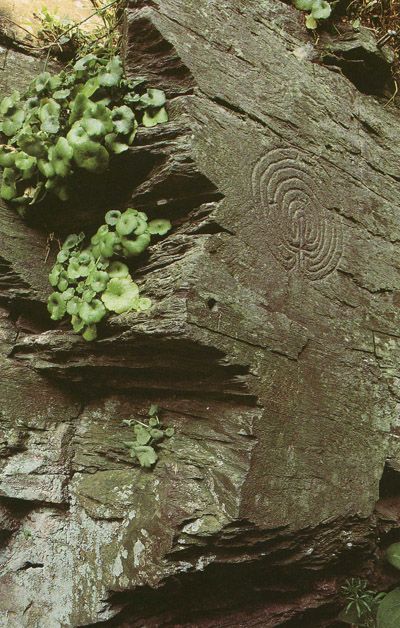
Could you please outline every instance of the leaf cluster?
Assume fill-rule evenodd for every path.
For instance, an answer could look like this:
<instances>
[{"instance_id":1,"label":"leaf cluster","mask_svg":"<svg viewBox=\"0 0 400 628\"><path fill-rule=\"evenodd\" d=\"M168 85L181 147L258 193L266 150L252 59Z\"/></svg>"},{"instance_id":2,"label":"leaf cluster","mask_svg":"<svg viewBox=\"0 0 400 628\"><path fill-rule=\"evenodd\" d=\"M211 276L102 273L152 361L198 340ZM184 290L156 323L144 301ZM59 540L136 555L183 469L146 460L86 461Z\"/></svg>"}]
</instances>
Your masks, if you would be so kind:
<instances>
[{"instance_id":1,"label":"leaf cluster","mask_svg":"<svg viewBox=\"0 0 400 628\"><path fill-rule=\"evenodd\" d=\"M165 437L169 438L173 436L174 432L174 428L168 427L164 427L160 421L159 416L159 409L157 405L151 405L149 412L149 416L147 424L141 421L134 419L123 422L131 427L133 427L134 440L124 442L124 444L129 450L130 455L141 467L150 468L155 464L158 459L157 449L159 445Z\"/></svg>"},{"instance_id":2,"label":"leaf cluster","mask_svg":"<svg viewBox=\"0 0 400 628\"><path fill-rule=\"evenodd\" d=\"M130 275L129 268L121 259L140 255L149 245L153 235L165 235L172 226L168 220L156 219L149 222L146 213L129 208L123 213L117 210L107 212L104 223L92 237L88 246L84 244L85 237L83 233L69 235L64 242L49 276L49 280L54 289L48 300L48 310L53 320L60 320L66 315L71 316L71 323L74 331L82 334L84 339L90 341L97 337L97 324L110 312L121 314L130 311L146 311L152 306L149 298L139 296L139 288Z\"/></svg>"},{"instance_id":3,"label":"leaf cluster","mask_svg":"<svg viewBox=\"0 0 400 628\"><path fill-rule=\"evenodd\" d=\"M108 60L90 53L76 62L71 71L63 71L56 75L44 72L36 77L23 95L15 91L0 102L0 129L3 139L0 149L0 166L4 168L0 196L14 206L22 215L49 192L63 201L68 199L74 176L78 171L100 174L106 170L112 157L127 150L134 140L139 125L150 127L168 120L164 93L157 89L146 89L142 79L125 79L121 59L117 55Z\"/></svg>"},{"instance_id":4,"label":"leaf cluster","mask_svg":"<svg viewBox=\"0 0 400 628\"><path fill-rule=\"evenodd\" d=\"M318 20L323 19L327 19L331 14L332 9L330 1L325 0L294 0L294 4L296 8L305 11L309 12L306 16L305 20L307 28L313 30L317 28L318 24Z\"/></svg>"}]
</instances>

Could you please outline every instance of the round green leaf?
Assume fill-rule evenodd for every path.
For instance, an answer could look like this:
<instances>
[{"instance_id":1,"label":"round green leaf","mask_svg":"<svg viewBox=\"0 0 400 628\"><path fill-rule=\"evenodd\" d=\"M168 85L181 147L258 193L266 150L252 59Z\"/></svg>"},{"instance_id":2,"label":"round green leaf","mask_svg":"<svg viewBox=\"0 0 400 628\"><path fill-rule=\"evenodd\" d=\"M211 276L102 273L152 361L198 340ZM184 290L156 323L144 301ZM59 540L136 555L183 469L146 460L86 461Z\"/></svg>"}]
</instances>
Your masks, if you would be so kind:
<instances>
[{"instance_id":1,"label":"round green leaf","mask_svg":"<svg viewBox=\"0 0 400 628\"><path fill-rule=\"evenodd\" d=\"M152 114L147 111L144 112L142 122L145 127L152 127L158 125L156 124L164 123L168 121L168 115L166 110L163 106L162 108L153 114Z\"/></svg>"},{"instance_id":2,"label":"round green leaf","mask_svg":"<svg viewBox=\"0 0 400 628\"><path fill-rule=\"evenodd\" d=\"M43 159L38 159L37 165L40 172L47 178L51 178L55 176L55 173L53 165L49 162Z\"/></svg>"},{"instance_id":3,"label":"round green leaf","mask_svg":"<svg viewBox=\"0 0 400 628\"><path fill-rule=\"evenodd\" d=\"M62 246L63 249L72 249L76 247L84 239L84 235L85 234L82 233L78 234L72 234L68 235L64 242Z\"/></svg>"},{"instance_id":4,"label":"round green leaf","mask_svg":"<svg viewBox=\"0 0 400 628\"><path fill-rule=\"evenodd\" d=\"M147 217L144 213L144 219L142 216L138 215L138 223L136 229L134 230L134 234L137 235L141 235L148 231L148 228Z\"/></svg>"},{"instance_id":5,"label":"round green leaf","mask_svg":"<svg viewBox=\"0 0 400 628\"><path fill-rule=\"evenodd\" d=\"M79 316L75 315L74 314L71 318L71 322L73 329L76 333L79 333L83 329L85 325L81 318Z\"/></svg>"},{"instance_id":6,"label":"round green leaf","mask_svg":"<svg viewBox=\"0 0 400 628\"><path fill-rule=\"evenodd\" d=\"M82 118L85 112L89 112L94 105L94 103L85 95L81 93L78 93L71 105L71 112L69 118L69 124L71 125Z\"/></svg>"},{"instance_id":7,"label":"round green leaf","mask_svg":"<svg viewBox=\"0 0 400 628\"><path fill-rule=\"evenodd\" d=\"M89 303L84 302L80 305L78 313L83 322L89 325L99 322L104 316L106 312L106 310L102 302L97 299L95 299Z\"/></svg>"},{"instance_id":8,"label":"round green leaf","mask_svg":"<svg viewBox=\"0 0 400 628\"><path fill-rule=\"evenodd\" d=\"M49 72L43 72L37 76L32 85L34 90L39 94L40 94L47 89L46 88L49 86L49 82L51 78L51 76Z\"/></svg>"},{"instance_id":9,"label":"round green leaf","mask_svg":"<svg viewBox=\"0 0 400 628\"><path fill-rule=\"evenodd\" d=\"M63 137L59 137L55 146L50 148L49 152L49 156L50 162L56 174L62 177L65 177L70 174L71 170L71 164L70 164L73 154L73 150L72 146L68 143L67 139Z\"/></svg>"},{"instance_id":10,"label":"round green leaf","mask_svg":"<svg viewBox=\"0 0 400 628\"><path fill-rule=\"evenodd\" d=\"M78 258L79 262L82 264L89 264L93 259L90 249L86 249L86 250L80 252Z\"/></svg>"},{"instance_id":11,"label":"round green leaf","mask_svg":"<svg viewBox=\"0 0 400 628\"><path fill-rule=\"evenodd\" d=\"M134 430L137 444L140 445L147 445L151 439L150 430L142 425L138 424L134 425Z\"/></svg>"},{"instance_id":12,"label":"round green leaf","mask_svg":"<svg viewBox=\"0 0 400 628\"><path fill-rule=\"evenodd\" d=\"M90 342L91 341L95 340L97 337L97 332L96 325L88 325L82 335L85 340Z\"/></svg>"},{"instance_id":13,"label":"round green leaf","mask_svg":"<svg viewBox=\"0 0 400 628\"><path fill-rule=\"evenodd\" d=\"M386 558L390 564L397 568L398 569L400 569L400 542L399 542L391 544L387 549L386 552Z\"/></svg>"},{"instance_id":14,"label":"round green leaf","mask_svg":"<svg viewBox=\"0 0 400 628\"><path fill-rule=\"evenodd\" d=\"M113 130L113 126L112 113L110 109L102 103L98 102L99 103L91 103L89 108L85 110L83 118L94 118L103 124L103 134L111 132Z\"/></svg>"},{"instance_id":15,"label":"round green leaf","mask_svg":"<svg viewBox=\"0 0 400 628\"><path fill-rule=\"evenodd\" d=\"M4 145L0 145L0 166L4 168L11 167L15 164L15 160L18 153L13 147L9 146L2 144Z\"/></svg>"},{"instance_id":16,"label":"round green leaf","mask_svg":"<svg viewBox=\"0 0 400 628\"><path fill-rule=\"evenodd\" d=\"M58 291L63 292L68 289L69 285L69 280L66 270L65 272L64 270L60 272L59 280L57 285Z\"/></svg>"},{"instance_id":17,"label":"round green leaf","mask_svg":"<svg viewBox=\"0 0 400 628\"><path fill-rule=\"evenodd\" d=\"M115 133L110 133L105 136L105 145L108 150L116 154L120 154L128 150L129 146L128 144L118 141L118 135Z\"/></svg>"},{"instance_id":18,"label":"round green leaf","mask_svg":"<svg viewBox=\"0 0 400 628\"><path fill-rule=\"evenodd\" d=\"M91 53L79 59L73 66L76 71L82 71L86 70L88 65L94 65L90 62L97 61L97 56Z\"/></svg>"},{"instance_id":19,"label":"round green leaf","mask_svg":"<svg viewBox=\"0 0 400 628\"><path fill-rule=\"evenodd\" d=\"M125 238L122 239L121 242L124 254L128 257L140 255L148 246L150 243L150 234L144 233L136 238L136 240L129 240Z\"/></svg>"},{"instance_id":20,"label":"round green leaf","mask_svg":"<svg viewBox=\"0 0 400 628\"><path fill-rule=\"evenodd\" d=\"M130 133L134 129L135 123L135 118L134 114L130 108L126 105L122 105L121 107L114 108L112 112L112 117L114 125L116 132L125 135Z\"/></svg>"},{"instance_id":21,"label":"round green leaf","mask_svg":"<svg viewBox=\"0 0 400 628\"><path fill-rule=\"evenodd\" d=\"M58 90L61 86L62 82L61 76L59 75L52 75L50 79L48 84L49 90L50 92L54 92Z\"/></svg>"},{"instance_id":22,"label":"round green leaf","mask_svg":"<svg viewBox=\"0 0 400 628\"><path fill-rule=\"evenodd\" d=\"M310 14L311 15L307 15L305 20L306 28L311 29L309 30L314 30L316 29L318 25L317 22L314 17Z\"/></svg>"},{"instance_id":23,"label":"round green leaf","mask_svg":"<svg viewBox=\"0 0 400 628\"><path fill-rule=\"evenodd\" d=\"M78 166L90 172L97 173L103 173L108 167L109 156L107 150L99 143L91 141L88 141L81 144L74 146L74 151L73 156Z\"/></svg>"},{"instance_id":24,"label":"round green leaf","mask_svg":"<svg viewBox=\"0 0 400 628\"><path fill-rule=\"evenodd\" d=\"M67 134L67 140L72 147L78 146L87 143L90 139L86 129L84 129L80 122L75 122L71 129Z\"/></svg>"},{"instance_id":25,"label":"round green leaf","mask_svg":"<svg viewBox=\"0 0 400 628\"><path fill-rule=\"evenodd\" d=\"M71 315L77 315L79 310L79 308L82 303L81 299L79 298L80 297L74 296L67 302L66 309L68 314Z\"/></svg>"},{"instance_id":26,"label":"round green leaf","mask_svg":"<svg viewBox=\"0 0 400 628\"><path fill-rule=\"evenodd\" d=\"M24 171L31 170L34 165L36 164L36 158L28 155L27 153L20 151L16 156L15 161L15 165L19 170Z\"/></svg>"},{"instance_id":27,"label":"round green leaf","mask_svg":"<svg viewBox=\"0 0 400 628\"><path fill-rule=\"evenodd\" d=\"M38 107L39 103L39 98L35 96L33 96L26 99L23 104L24 108L27 113L31 112Z\"/></svg>"},{"instance_id":28,"label":"round green leaf","mask_svg":"<svg viewBox=\"0 0 400 628\"><path fill-rule=\"evenodd\" d=\"M113 226L115 226L121 216L121 212L117 210L111 210L106 213L105 217L105 221L108 225Z\"/></svg>"},{"instance_id":29,"label":"round green leaf","mask_svg":"<svg viewBox=\"0 0 400 628\"><path fill-rule=\"evenodd\" d=\"M69 251L66 249L61 249L57 255L57 262L59 262L61 264L67 261L69 257Z\"/></svg>"},{"instance_id":30,"label":"round green leaf","mask_svg":"<svg viewBox=\"0 0 400 628\"><path fill-rule=\"evenodd\" d=\"M86 132L88 136L93 137L99 137L104 135L105 131L103 123L95 118L85 118L80 121L80 124Z\"/></svg>"},{"instance_id":31,"label":"round green leaf","mask_svg":"<svg viewBox=\"0 0 400 628\"><path fill-rule=\"evenodd\" d=\"M0 104L0 112L2 115L6 115L9 111L14 109L16 104L19 102L20 98L20 94L17 90L13 91L11 95L3 98Z\"/></svg>"},{"instance_id":32,"label":"round green leaf","mask_svg":"<svg viewBox=\"0 0 400 628\"><path fill-rule=\"evenodd\" d=\"M329 2L324 0L318 0L318 2L314 1L313 6L311 11L311 15L315 20L320 19L327 19L330 15L332 10Z\"/></svg>"},{"instance_id":33,"label":"round green leaf","mask_svg":"<svg viewBox=\"0 0 400 628\"><path fill-rule=\"evenodd\" d=\"M155 440L160 440L164 438L164 433L162 430L158 429L151 429L150 432L151 437Z\"/></svg>"},{"instance_id":34,"label":"round green leaf","mask_svg":"<svg viewBox=\"0 0 400 628\"><path fill-rule=\"evenodd\" d=\"M171 223L169 220L163 219L157 219L150 221L148 224L148 230L150 234L165 235L171 228Z\"/></svg>"},{"instance_id":35,"label":"round green leaf","mask_svg":"<svg viewBox=\"0 0 400 628\"><path fill-rule=\"evenodd\" d=\"M60 127L59 117L60 115L60 106L55 100L51 99L40 108L38 113L41 123L41 130L45 132L53 134L58 132Z\"/></svg>"},{"instance_id":36,"label":"round green leaf","mask_svg":"<svg viewBox=\"0 0 400 628\"><path fill-rule=\"evenodd\" d=\"M18 134L18 138L17 142L19 147L26 153L37 158L42 158L46 156L46 149L38 134L34 134L31 128L24 126L23 130Z\"/></svg>"},{"instance_id":37,"label":"round green leaf","mask_svg":"<svg viewBox=\"0 0 400 628\"><path fill-rule=\"evenodd\" d=\"M117 222L115 226L117 233L121 236L125 236L130 234L137 228L138 224L138 220L136 216L132 213L124 212L121 216Z\"/></svg>"},{"instance_id":38,"label":"round green leaf","mask_svg":"<svg viewBox=\"0 0 400 628\"><path fill-rule=\"evenodd\" d=\"M118 278L127 277L129 274L129 270L127 265L123 263L118 261L113 261L110 265L108 269L108 273L111 278Z\"/></svg>"},{"instance_id":39,"label":"round green leaf","mask_svg":"<svg viewBox=\"0 0 400 628\"><path fill-rule=\"evenodd\" d=\"M75 292L74 288L70 287L63 291L61 295L64 301L67 302L73 297Z\"/></svg>"},{"instance_id":40,"label":"round green leaf","mask_svg":"<svg viewBox=\"0 0 400 628\"><path fill-rule=\"evenodd\" d=\"M90 288L86 288L83 292L82 296L82 300L86 302L86 303L90 303L94 298L96 295L95 291L94 290Z\"/></svg>"},{"instance_id":41,"label":"round green leaf","mask_svg":"<svg viewBox=\"0 0 400 628\"><path fill-rule=\"evenodd\" d=\"M66 304L62 297L60 293L54 292L48 297L48 303L47 307L50 314L52 320L60 320L64 315L66 311Z\"/></svg>"},{"instance_id":42,"label":"round green leaf","mask_svg":"<svg viewBox=\"0 0 400 628\"><path fill-rule=\"evenodd\" d=\"M157 107L155 108L161 107L165 104L166 100L165 94L162 90L156 89L148 89L146 93L140 97L140 103L147 107Z\"/></svg>"},{"instance_id":43,"label":"round green leaf","mask_svg":"<svg viewBox=\"0 0 400 628\"><path fill-rule=\"evenodd\" d=\"M99 243L99 248L101 256L108 258L114 254L116 245L119 243L119 239L116 233L110 232L102 238Z\"/></svg>"},{"instance_id":44,"label":"round green leaf","mask_svg":"<svg viewBox=\"0 0 400 628\"><path fill-rule=\"evenodd\" d=\"M137 446L133 449L138 459L141 466L147 468L149 468L155 464L158 458L158 457L154 449L150 446Z\"/></svg>"},{"instance_id":45,"label":"round green leaf","mask_svg":"<svg viewBox=\"0 0 400 628\"><path fill-rule=\"evenodd\" d=\"M0 190L0 194L3 199L9 201L13 199L17 196L16 183L16 174L14 170L10 168L5 168L3 172L2 182Z\"/></svg>"},{"instance_id":46,"label":"round green leaf","mask_svg":"<svg viewBox=\"0 0 400 628\"><path fill-rule=\"evenodd\" d=\"M25 113L23 109L17 109L13 114L4 119L1 125L1 130L6 136L11 137L15 135L21 128L25 119Z\"/></svg>"},{"instance_id":47,"label":"round green leaf","mask_svg":"<svg viewBox=\"0 0 400 628\"><path fill-rule=\"evenodd\" d=\"M113 57L109 62L106 67L104 71L99 75L99 82L101 86L108 87L113 87L117 85L120 81L122 77L123 73L122 63L119 57Z\"/></svg>"},{"instance_id":48,"label":"round green leaf","mask_svg":"<svg viewBox=\"0 0 400 628\"><path fill-rule=\"evenodd\" d=\"M60 274L62 268L61 264L55 264L52 269L49 275L49 280L50 284L54 287L56 287L58 283Z\"/></svg>"},{"instance_id":49,"label":"round green leaf","mask_svg":"<svg viewBox=\"0 0 400 628\"><path fill-rule=\"evenodd\" d=\"M115 312L119 314L129 311L134 305L136 299L139 293L139 290L137 284L133 282L131 278L126 277L126 278L111 278L104 293L103 293L101 298L108 310Z\"/></svg>"},{"instance_id":50,"label":"round green leaf","mask_svg":"<svg viewBox=\"0 0 400 628\"><path fill-rule=\"evenodd\" d=\"M109 274L104 271L93 271L88 278L90 286L94 292L103 292L106 288L107 284L109 280Z\"/></svg>"},{"instance_id":51,"label":"round green leaf","mask_svg":"<svg viewBox=\"0 0 400 628\"><path fill-rule=\"evenodd\" d=\"M58 90L53 93L53 98L58 101L58 100L61 101L65 100L70 94L70 90L68 89L60 89L62 90Z\"/></svg>"},{"instance_id":52,"label":"round green leaf","mask_svg":"<svg viewBox=\"0 0 400 628\"><path fill-rule=\"evenodd\" d=\"M400 588L396 588L386 595L380 603L378 608L377 617L377 628L399 628L400 624Z\"/></svg>"}]
</instances>

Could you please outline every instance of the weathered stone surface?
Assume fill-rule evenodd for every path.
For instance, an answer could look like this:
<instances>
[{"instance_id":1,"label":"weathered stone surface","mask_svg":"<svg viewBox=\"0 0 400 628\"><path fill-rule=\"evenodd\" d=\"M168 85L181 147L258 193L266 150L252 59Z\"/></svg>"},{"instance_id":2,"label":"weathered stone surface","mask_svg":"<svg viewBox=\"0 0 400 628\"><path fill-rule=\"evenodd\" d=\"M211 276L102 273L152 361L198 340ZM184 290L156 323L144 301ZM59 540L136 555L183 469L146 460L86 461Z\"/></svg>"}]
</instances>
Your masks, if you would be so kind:
<instances>
[{"instance_id":1,"label":"weathered stone surface","mask_svg":"<svg viewBox=\"0 0 400 628\"><path fill-rule=\"evenodd\" d=\"M98 342L89 345L65 329L53 330L29 304L41 302L45 270L37 261L25 272L18 266L29 244L11 248L7 238L19 233L26 244L33 234L8 211L7 236L0 250L7 266L16 269L13 286L2 283L12 316L4 315L2 376L14 383L3 424L1 485L4 557L0 589L9 592L0 602L4 626L83 626L103 622L110 626L334 626L341 576L372 569L378 528L374 510L386 461L395 474L400 464L398 439L400 270L397 259L400 234L397 112L362 93L342 75L318 64L315 54L299 54L309 44L301 14L276 0L237 2L132 1L126 13L126 62L129 73L143 75L169 95L171 120L166 126L141 133L122 171L133 202L151 214L173 217L174 231L152 248L137 270L139 282L155 304L150 313L113 317ZM146 414L150 402L161 404L165 424L175 427L175 436L162 445L156 469L148 473L134 466L122 444L129 430L121 421ZM396 496L382 494L378 512L387 534L399 522ZM79 206L63 216L62 228L95 221L96 213Z\"/></svg>"}]
</instances>

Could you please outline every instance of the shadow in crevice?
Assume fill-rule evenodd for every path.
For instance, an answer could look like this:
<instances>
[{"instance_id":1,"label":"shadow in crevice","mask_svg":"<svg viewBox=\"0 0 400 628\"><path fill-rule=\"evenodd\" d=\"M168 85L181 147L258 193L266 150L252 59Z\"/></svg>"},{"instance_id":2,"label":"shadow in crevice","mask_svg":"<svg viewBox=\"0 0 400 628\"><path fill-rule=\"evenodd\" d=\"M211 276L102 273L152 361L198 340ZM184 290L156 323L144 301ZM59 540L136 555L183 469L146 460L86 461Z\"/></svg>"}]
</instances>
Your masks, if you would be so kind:
<instances>
[{"instance_id":1,"label":"shadow in crevice","mask_svg":"<svg viewBox=\"0 0 400 628\"><path fill-rule=\"evenodd\" d=\"M370 52L360 46L347 51L343 51L332 54L327 53L323 54L322 58L324 65L339 68L344 76L355 86L358 91L367 95L382 96L388 95L393 92L395 86L391 71L391 67L385 59L376 53Z\"/></svg>"},{"instance_id":2,"label":"shadow in crevice","mask_svg":"<svg viewBox=\"0 0 400 628\"><path fill-rule=\"evenodd\" d=\"M396 498L397 496L400 506L400 471L396 470L387 463L386 462L384 469L379 485L379 499Z\"/></svg>"},{"instance_id":3,"label":"shadow in crevice","mask_svg":"<svg viewBox=\"0 0 400 628\"><path fill-rule=\"evenodd\" d=\"M115 158L110 169L100 176L93 174L77 171L68 201L62 203L50 194L43 200L27 218L27 222L33 227L44 229L49 233L54 232L61 238L65 237L68 233L83 231L90 233L103 223L105 211L111 208L121 207L129 201L133 189L149 177L151 172L160 164L161 158L153 154L142 152L140 161L131 153Z\"/></svg>"}]
</instances>

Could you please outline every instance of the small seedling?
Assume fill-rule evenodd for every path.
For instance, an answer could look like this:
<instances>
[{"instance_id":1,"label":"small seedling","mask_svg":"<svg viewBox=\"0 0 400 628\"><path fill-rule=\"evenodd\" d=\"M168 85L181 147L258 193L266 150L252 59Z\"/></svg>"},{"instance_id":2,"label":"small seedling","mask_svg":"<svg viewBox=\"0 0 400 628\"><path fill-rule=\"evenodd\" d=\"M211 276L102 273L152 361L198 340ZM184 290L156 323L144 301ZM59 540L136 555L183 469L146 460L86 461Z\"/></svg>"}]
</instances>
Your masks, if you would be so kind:
<instances>
[{"instance_id":1,"label":"small seedling","mask_svg":"<svg viewBox=\"0 0 400 628\"><path fill-rule=\"evenodd\" d=\"M369 628L376 628L377 624L377 613L381 602L387 593L382 592L378 593L372 590L368 589L368 582L359 578L351 578L346 581L342 588L342 594L347 603L346 607L340 613L339 618L341 621L352 626L363 626Z\"/></svg>"},{"instance_id":2,"label":"small seedling","mask_svg":"<svg viewBox=\"0 0 400 628\"><path fill-rule=\"evenodd\" d=\"M158 459L157 448L165 437L169 438L173 436L174 432L174 428L169 427L165 428L160 421L159 416L159 407L153 403L149 408L147 423L141 421L137 419L124 420L123 423L133 428L134 436L134 440L124 442L124 444L129 450L131 457L144 468L150 468L154 466Z\"/></svg>"},{"instance_id":3,"label":"small seedling","mask_svg":"<svg viewBox=\"0 0 400 628\"><path fill-rule=\"evenodd\" d=\"M294 4L297 9L305 11L309 11L308 12L305 18L306 27L311 30L315 30L318 25L318 20L325 19L329 18L332 10L331 3L325 0L294 0Z\"/></svg>"}]
</instances>

